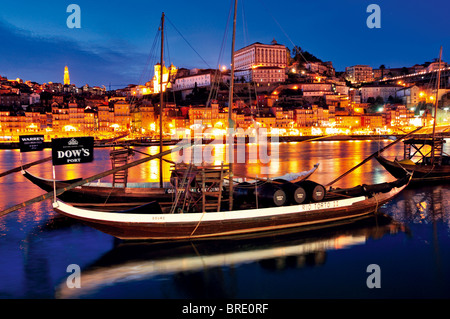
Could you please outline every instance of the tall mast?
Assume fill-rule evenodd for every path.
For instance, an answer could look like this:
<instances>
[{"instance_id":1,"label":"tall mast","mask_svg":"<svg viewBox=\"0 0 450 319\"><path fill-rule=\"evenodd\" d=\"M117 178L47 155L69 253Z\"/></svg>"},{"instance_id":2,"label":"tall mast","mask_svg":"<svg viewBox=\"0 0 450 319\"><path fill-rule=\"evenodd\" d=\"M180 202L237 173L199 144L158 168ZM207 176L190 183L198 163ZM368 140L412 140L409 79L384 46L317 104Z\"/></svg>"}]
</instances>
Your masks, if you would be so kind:
<instances>
[{"instance_id":1,"label":"tall mast","mask_svg":"<svg viewBox=\"0 0 450 319\"><path fill-rule=\"evenodd\" d=\"M159 116L160 122L159 120L160 138L160 148L159 150L161 154L163 151L163 122L162 118L163 110L163 102L164 104L163 96L163 81L164 47L164 27L165 15L163 11L161 21L161 49L160 72L160 103ZM163 158L161 157L159 162L160 166L159 168L160 184L160 188L163 188Z\"/></svg>"},{"instance_id":2,"label":"tall mast","mask_svg":"<svg viewBox=\"0 0 450 319\"><path fill-rule=\"evenodd\" d=\"M435 140L435 131L437 119L438 101L440 83L441 71L442 50L442 46L440 47L439 62L438 66L437 83L435 100L434 115L432 139L432 154L431 163L434 164L435 152L435 144L434 146Z\"/></svg>"},{"instance_id":3,"label":"tall mast","mask_svg":"<svg viewBox=\"0 0 450 319\"><path fill-rule=\"evenodd\" d=\"M233 29L232 34L231 60L231 74L229 95L228 108L228 125L229 123L228 132L228 151L229 173L229 210L231 211L233 208L233 180L234 176L233 172L234 152L234 123L232 119L233 94L234 84L234 70L235 64L234 59L235 43L236 21L237 0L235 0L234 7Z\"/></svg>"}]
</instances>

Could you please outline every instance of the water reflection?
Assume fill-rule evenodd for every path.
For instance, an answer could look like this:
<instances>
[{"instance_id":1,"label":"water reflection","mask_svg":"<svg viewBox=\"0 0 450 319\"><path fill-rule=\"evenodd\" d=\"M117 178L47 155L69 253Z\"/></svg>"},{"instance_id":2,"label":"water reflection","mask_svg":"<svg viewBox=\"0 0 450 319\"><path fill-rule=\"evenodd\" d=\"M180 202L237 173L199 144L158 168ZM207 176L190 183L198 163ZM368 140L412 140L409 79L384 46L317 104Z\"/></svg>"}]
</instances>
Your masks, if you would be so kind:
<instances>
[{"instance_id":1,"label":"water reflection","mask_svg":"<svg viewBox=\"0 0 450 319\"><path fill-rule=\"evenodd\" d=\"M386 209L395 219L405 223L422 224L420 223L429 224L440 222L445 224L450 230L450 214L447 213L450 211L450 205L449 201L450 197L450 185L436 185L434 186L417 187L406 189L399 195L398 200L386 204Z\"/></svg>"},{"instance_id":2,"label":"water reflection","mask_svg":"<svg viewBox=\"0 0 450 319\"><path fill-rule=\"evenodd\" d=\"M311 290L320 288L330 293L325 297L338 297L347 296L361 298L367 291L357 290L367 278L345 281L355 274L352 267L365 256L361 269L374 262L383 264L383 284L391 287L379 290L379 297L419 297L423 296L448 297L448 281L450 218L449 196L450 185L405 189L396 199L380 208L382 212L391 215L395 220L408 225L408 231L395 224L374 223L319 232L275 236L262 240L186 244L159 245L141 244L113 245L113 238L70 219L62 218L52 210L50 201L41 202L0 218L0 257L0 298L53 298L57 287L57 296L114 298L151 297L157 298L184 297L255 297L304 296L309 298L324 295ZM317 163L321 164L311 179L324 184L334 179L391 141L382 141L279 143L279 160L264 165L258 162L235 165L236 174L264 176L263 167L269 167L269 176L309 170ZM0 207L5 208L45 193L18 173L3 177L0 181ZM109 149L95 149L95 162L79 165L66 165L57 167L57 179L91 176L110 168ZM394 179L375 160L371 160L338 182L334 186L343 187L366 183L379 183ZM159 181L159 161L152 161L129 170L130 182ZM67 264L77 263L83 268L83 289L66 290L65 285ZM1 150L0 170L5 171L20 165L20 152L13 150ZM47 178L52 178L51 161L31 168L31 173ZM226 160L227 148L222 145L214 145L210 150L216 164ZM23 153L23 162L28 163L51 155L50 149L41 152ZM387 158L402 157L403 147L399 143L383 153ZM154 155L159 151L159 147L140 147L141 151ZM330 278L338 269L350 277ZM170 163L164 163L165 180L169 178ZM406 232L408 236L389 236L397 231ZM350 287L343 293L338 287ZM145 156L137 153L132 160ZM410 281L419 272L421 277ZM287 291L294 284L296 291ZM383 238L375 243L370 239ZM448 153L450 144L443 148ZM121 290L132 285L132 289Z\"/></svg>"},{"instance_id":3,"label":"water reflection","mask_svg":"<svg viewBox=\"0 0 450 319\"><path fill-rule=\"evenodd\" d=\"M259 158L257 145L247 144L243 146L236 146L235 158L237 163L234 167L236 175L268 177L280 176L288 173L306 171L311 169L317 162L321 164L312 179L320 183L326 184L354 166L381 147L387 145L390 141L333 142L323 141L296 143L279 143L273 153L269 153L269 157ZM95 162L78 165L66 165L56 167L56 178L60 180L91 176L111 168L109 156L110 148L99 148L94 151ZM373 159L338 182L335 186L349 187L364 183L377 183L394 180L387 172ZM129 169L128 181L133 182L159 182L159 163L157 159ZM186 150L187 156L197 151L202 159L203 155L210 163L218 165L222 162L227 163L227 146L219 144L215 145L197 146L190 150ZM0 170L4 171L20 165L20 153L16 151L2 151L2 160L0 164ZM52 166L50 161L28 169L33 174L46 178L52 179ZM51 149L46 149L42 152L23 153L23 163L28 163L51 155ZM2 178L2 183L10 183L16 185L24 182L29 183L19 172ZM139 151L153 155L159 152L159 147L136 147ZM164 161L163 166L164 180L169 182L171 164ZM402 146L395 145L392 149L388 149L384 155L391 156L397 154ZM136 160L146 156L136 153L131 160ZM245 164L237 157L245 153ZM177 160L178 155L168 156L168 160ZM36 196L43 193L34 185ZM17 193L14 198L26 200L30 198L24 198ZM111 182L111 175L102 180ZM164 150L172 148L174 146L166 146Z\"/></svg>"},{"instance_id":4,"label":"water reflection","mask_svg":"<svg viewBox=\"0 0 450 319\"><path fill-rule=\"evenodd\" d=\"M170 280L174 287L173 294L179 294L178 289L189 293L189 297L233 297L237 288L232 284L237 282L235 270L244 265L254 264L264 270L281 272L291 268L299 268L324 265L328 251L349 248L356 245L364 245L369 238L378 239L386 235L404 231L403 227L387 216L381 214L360 220L356 223L325 229L299 233L291 230L268 234L261 238L242 239L236 240L231 239L200 242L170 243L120 243L81 273L83 283L81 289L68 289L65 282L60 284L56 293L56 298L75 298L87 296L97 298L97 294L111 286L147 281L155 278Z\"/></svg>"}]
</instances>

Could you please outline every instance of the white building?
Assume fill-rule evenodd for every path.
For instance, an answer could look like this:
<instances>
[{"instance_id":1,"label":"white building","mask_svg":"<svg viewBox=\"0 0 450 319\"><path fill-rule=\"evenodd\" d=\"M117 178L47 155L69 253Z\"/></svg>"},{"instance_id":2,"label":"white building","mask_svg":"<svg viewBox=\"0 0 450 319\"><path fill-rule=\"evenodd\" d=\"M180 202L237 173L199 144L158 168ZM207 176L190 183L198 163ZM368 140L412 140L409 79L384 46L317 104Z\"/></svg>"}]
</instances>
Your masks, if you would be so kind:
<instances>
[{"instance_id":1,"label":"white building","mask_svg":"<svg viewBox=\"0 0 450 319\"><path fill-rule=\"evenodd\" d=\"M271 44L264 44L257 42L243 48L234 53L235 73L235 79L239 81L242 79L247 82L270 83L284 82L286 80L287 54L287 50L285 46L277 43L274 39Z\"/></svg>"},{"instance_id":2,"label":"white building","mask_svg":"<svg viewBox=\"0 0 450 319\"><path fill-rule=\"evenodd\" d=\"M400 98L402 99L402 103L406 105L408 107L413 105L417 105L419 102L420 93L420 89L418 86L414 85L413 86L407 87L402 88L396 91L396 97Z\"/></svg>"},{"instance_id":3,"label":"white building","mask_svg":"<svg viewBox=\"0 0 450 319\"><path fill-rule=\"evenodd\" d=\"M210 86L212 82L212 78L214 77L214 71L212 70L207 70L207 72L200 72L196 74L189 75L177 78L174 83L173 88L174 91L179 91L183 90L192 89L196 86L199 87L205 87Z\"/></svg>"},{"instance_id":4,"label":"white building","mask_svg":"<svg viewBox=\"0 0 450 319\"><path fill-rule=\"evenodd\" d=\"M334 94L333 89L333 85L330 83L304 83L300 85L300 86L303 92L303 96L307 97L316 96L322 96L327 95Z\"/></svg>"},{"instance_id":5,"label":"white building","mask_svg":"<svg viewBox=\"0 0 450 319\"><path fill-rule=\"evenodd\" d=\"M40 94L36 93L31 93L29 97L29 103L30 105L39 103L40 101Z\"/></svg>"},{"instance_id":6,"label":"white building","mask_svg":"<svg viewBox=\"0 0 450 319\"><path fill-rule=\"evenodd\" d=\"M396 92L403 87L399 85L394 85L392 86L364 86L360 88L361 96L361 102L366 103L367 103L368 98L372 97L376 99L380 95L386 103L389 96L395 97L396 96Z\"/></svg>"},{"instance_id":7,"label":"white building","mask_svg":"<svg viewBox=\"0 0 450 319\"><path fill-rule=\"evenodd\" d=\"M226 82L230 80L230 75L226 73L220 72L219 70L209 69L191 69L189 74L178 77L174 80L173 91L177 91L192 90L197 86L198 88L203 87L208 87L212 85L212 83L222 82Z\"/></svg>"}]
</instances>

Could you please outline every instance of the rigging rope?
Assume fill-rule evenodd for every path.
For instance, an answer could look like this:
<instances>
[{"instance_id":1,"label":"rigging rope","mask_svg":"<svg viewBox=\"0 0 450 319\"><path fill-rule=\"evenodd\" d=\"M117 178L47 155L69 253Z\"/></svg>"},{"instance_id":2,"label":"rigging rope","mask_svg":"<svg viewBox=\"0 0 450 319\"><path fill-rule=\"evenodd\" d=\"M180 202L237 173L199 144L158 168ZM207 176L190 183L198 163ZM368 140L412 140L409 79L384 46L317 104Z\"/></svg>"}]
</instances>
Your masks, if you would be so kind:
<instances>
[{"instance_id":1,"label":"rigging rope","mask_svg":"<svg viewBox=\"0 0 450 319\"><path fill-rule=\"evenodd\" d=\"M166 19L183 39L189 46L200 58L209 68L211 68L204 58L198 53L190 43L183 35L175 26L170 19L166 16Z\"/></svg>"},{"instance_id":2,"label":"rigging rope","mask_svg":"<svg viewBox=\"0 0 450 319\"><path fill-rule=\"evenodd\" d=\"M280 29L293 46L293 50L296 46L297 47L286 32L284 30L280 24L277 20L272 14L271 10L269 10L269 9L264 2L265 1L261 1L261 2L264 6L266 10L267 10L269 14ZM301 51L302 50L298 50L298 52L305 61L305 62L309 63L309 62L303 55Z\"/></svg>"}]
</instances>

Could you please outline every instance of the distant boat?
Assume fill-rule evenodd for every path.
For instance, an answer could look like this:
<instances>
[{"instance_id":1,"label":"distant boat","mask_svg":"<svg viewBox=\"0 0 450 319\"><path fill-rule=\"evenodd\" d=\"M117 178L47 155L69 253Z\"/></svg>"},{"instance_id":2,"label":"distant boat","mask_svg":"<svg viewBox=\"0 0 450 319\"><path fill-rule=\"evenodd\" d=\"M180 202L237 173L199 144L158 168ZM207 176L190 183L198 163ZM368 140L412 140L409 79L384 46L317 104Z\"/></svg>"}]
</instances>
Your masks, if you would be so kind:
<instances>
[{"instance_id":1,"label":"distant boat","mask_svg":"<svg viewBox=\"0 0 450 319\"><path fill-rule=\"evenodd\" d=\"M408 172L413 173L411 184L424 183L433 183L450 181L450 156L443 151L443 147L445 142L445 137L448 136L449 126L437 129L441 131L436 133L438 101L440 82L440 64L442 57L442 47L440 48L439 65L437 80L433 127L432 125L432 131L427 134L414 135L404 141L404 154L402 159L398 159L390 160L380 155L376 156L377 161L392 175L397 178L401 178Z\"/></svg>"},{"instance_id":2,"label":"distant boat","mask_svg":"<svg viewBox=\"0 0 450 319\"><path fill-rule=\"evenodd\" d=\"M450 157L444 154L442 150L443 143L445 143L445 138L419 138L415 137L404 141L405 149L405 153L403 159L397 160L399 159L390 160L380 155L376 156L376 159L393 177L400 178L408 172L412 172L413 174L411 184L424 183L434 183L450 181ZM435 148L435 155L432 163L432 158L429 154L429 149ZM419 159L414 161L412 159L416 152L420 154ZM428 152L423 151L427 145L428 147Z\"/></svg>"}]
</instances>

